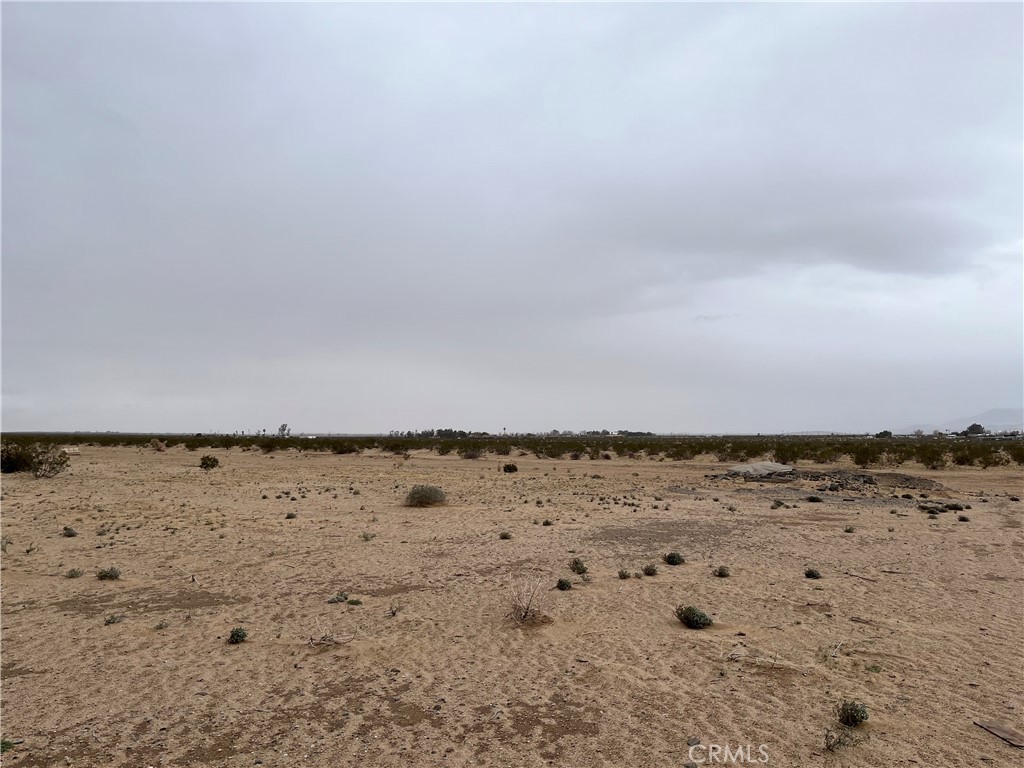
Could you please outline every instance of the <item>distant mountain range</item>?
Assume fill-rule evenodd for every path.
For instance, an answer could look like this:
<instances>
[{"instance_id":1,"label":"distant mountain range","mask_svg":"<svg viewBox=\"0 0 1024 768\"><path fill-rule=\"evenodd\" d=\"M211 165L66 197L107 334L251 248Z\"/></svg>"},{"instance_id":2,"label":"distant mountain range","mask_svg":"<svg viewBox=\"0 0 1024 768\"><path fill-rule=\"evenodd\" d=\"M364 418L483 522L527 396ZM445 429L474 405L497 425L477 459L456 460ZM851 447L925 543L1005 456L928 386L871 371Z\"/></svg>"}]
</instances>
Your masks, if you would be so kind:
<instances>
[{"instance_id":1,"label":"distant mountain range","mask_svg":"<svg viewBox=\"0 0 1024 768\"><path fill-rule=\"evenodd\" d=\"M989 410L983 413L968 417L959 418L936 424L924 424L914 425L900 429L897 433L910 434L919 429L927 433L937 430L942 431L962 431L972 424L977 423L992 432L1024 431L1024 408L1001 408Z\"/></svg>"}]
</instances>

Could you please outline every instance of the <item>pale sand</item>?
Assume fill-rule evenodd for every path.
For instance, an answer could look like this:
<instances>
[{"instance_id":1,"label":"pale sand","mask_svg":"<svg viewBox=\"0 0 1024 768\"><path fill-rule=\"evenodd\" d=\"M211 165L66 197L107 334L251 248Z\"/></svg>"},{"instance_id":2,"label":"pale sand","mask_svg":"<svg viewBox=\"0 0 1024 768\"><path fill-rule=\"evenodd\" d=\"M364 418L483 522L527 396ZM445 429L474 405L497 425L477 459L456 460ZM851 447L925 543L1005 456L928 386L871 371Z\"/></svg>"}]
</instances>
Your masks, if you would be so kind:
<instances>
[{"instance_id":1,"label":"pale sand","mask_svg":"<svg viewBox=\"0 0 1024 768\"><path fill-rule=\"evenodd\" d=\"M70 472L51 480L3 476L3 533L13 540L2 560L2 735L24 741L3 760L13 766L303 765L679 766L687 761L687 741L767 747L771 766L1020 765L1022 753L971 723L982 718L1024 731L1024 506L1006 497L1022 490L1022 469L894 469L946 485L931 497L971 504L970 522L957 522L955 511L930 521L914 501L892 498L908 489L883 485L836 493L816 491L821 481L774 484L705 478L728 467L714 462L546 460L517 456L471 460L420 453L405 462L392 456L211 451L223 466L207 474L198 469L200 453L83 447ZM539 575L552 587L574 555L585 559L593 579L566 592L546 591L548 622L522 629L505 620L508 574ZM863 700L871 713L860 743L831 754L822 748L833 705L844 698ZM407 509L400 502L413 483L436 483L450 494L446 508ZM699 605L717 621L709 631L686 630L672 614L680 603ZM619 581L616 571L658 561L659 576ZM229 646L224 640L234 625L249 629L249 642ZM339 589L364 602L359 607L326 604ZM688 563L673 569L659 562L668 550L682 551ZM121 581L97 581L95 571L111 565L124 571ZM308 640L326 633L349 643L311 647ZM714 578L711 566L729 565L732 578ZM803 578L808 565L822 570L820 582ZM516 475L497 471L509 459L519 465ZM80 580L62 577L70 567L87 572ZM820 505L800 501L813 492L826 498ZM770 510L776 497L799 507ZM79 530L75 539L60 536L64 524ZM298 501L273 498L282 490L293 491ZM104 626L110 614L124 614L124 622Z\"/></svg>"}]
</instances>

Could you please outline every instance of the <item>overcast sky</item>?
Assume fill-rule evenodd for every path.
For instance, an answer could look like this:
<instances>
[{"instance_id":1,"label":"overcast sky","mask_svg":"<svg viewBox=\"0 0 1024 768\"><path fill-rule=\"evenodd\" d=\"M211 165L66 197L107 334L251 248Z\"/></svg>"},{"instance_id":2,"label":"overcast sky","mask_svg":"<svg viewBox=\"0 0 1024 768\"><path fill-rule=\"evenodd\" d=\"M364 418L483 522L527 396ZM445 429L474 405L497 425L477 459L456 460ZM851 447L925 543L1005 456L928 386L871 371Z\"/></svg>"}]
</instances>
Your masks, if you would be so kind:
<instances>
[{"instance_id":1,"label":"overcast sky","mask_svg":"<svg viewBox=\"0 0 1024 768\"><path fill-rule=\"evenodd\" d=\"M1022 8L1020 4L597 5L3 4L2 428L230 432L290 424L294 431L374 432L447 426L491 431L622 428L672 432L873 431L1022 405L1022 314Z\"/></svg>"}]
</instances>

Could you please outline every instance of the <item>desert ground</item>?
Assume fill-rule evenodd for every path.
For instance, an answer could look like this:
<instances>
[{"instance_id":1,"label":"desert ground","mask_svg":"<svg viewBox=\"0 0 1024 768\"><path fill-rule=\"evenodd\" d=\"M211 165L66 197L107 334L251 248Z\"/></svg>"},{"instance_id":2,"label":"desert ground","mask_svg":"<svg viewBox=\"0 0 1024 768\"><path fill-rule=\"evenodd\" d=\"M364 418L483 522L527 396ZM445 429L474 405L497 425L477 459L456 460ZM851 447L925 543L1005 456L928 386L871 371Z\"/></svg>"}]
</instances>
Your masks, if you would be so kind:
<instances>
[{"instance_id":1,"label":"desert ground","mask_svg":"<svg viewBox=\"0 0 1024 768\"><path fill-rule=\"evenodd\" d=\"M471 460L431 453L338 455L323 453L82 447L67 472L51 479L5 474L2 491L2 735L16 744L2 759L9 766L595 766L680 766L705 759L709 745L744 747L776 766L1021 766L1024 753L973 723L982 719L1024 732L1024 504L1013 500L1024 484L1020 467L925 469L917 465L859 471L852 464L799 465L791 483L758 482L720 476L729 466L712 460L555 460L516 455ZM824 739L838 702L862 701L870 714L853 743L828 751ZM521 625L508 618L510 583L525 584L542 579L543 618ZM414 484L439 485L449 496L445 506L409 509L401 502ZM700 607L715 620L707 630L686 629L673 614L680 604ZM650 562L659 565L657 575L619 579ZM965 506L930 518L918 505ZM198 468L201 454L216 455L221 466L208 472ZM568 569L575 556L588 565L586 579ZM660 559L673 550L687 562L672 568ZM120 580L98 580L98 570L118 567ZM248 631L245 643L226 642L235 626ZM558 578L572 579L571 590L554 590ZM711 574L719 564L731 569L728 579ZM807 567L821 570L820 580L804 578ZM327 601L342 592L358 604Z\"/></svg>"}]
</instances>

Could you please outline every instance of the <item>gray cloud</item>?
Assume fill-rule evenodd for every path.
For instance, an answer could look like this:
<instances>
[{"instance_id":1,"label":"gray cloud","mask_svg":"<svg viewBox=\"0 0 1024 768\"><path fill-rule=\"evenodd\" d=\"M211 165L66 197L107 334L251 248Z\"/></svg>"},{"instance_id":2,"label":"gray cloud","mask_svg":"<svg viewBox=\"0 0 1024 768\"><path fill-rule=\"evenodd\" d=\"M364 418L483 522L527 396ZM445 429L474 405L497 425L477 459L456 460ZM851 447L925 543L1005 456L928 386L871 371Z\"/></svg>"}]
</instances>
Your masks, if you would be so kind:
<instances>
[{"instance_id":1,"label":"gray cloud","mask_svg":"<svg viewBox=\"0 0 1024 768\"><path fill-rule=\"evenodd\" d=\"M450 423L485 429L620 426L661 430L861 428L934 420L1021 401L1022 84L1021 7L1012 5L821 5L473 6L26 4L4 6L3 33L3 387L5 428L233 429L286 419L310 430L374 430ZM764 365L783 404L770 419L744 403L763 388ZM968 358L992 374L983 381L947 375L951 361ZM747 340L770 337L772 355Z\"/></svg>"}]
</instances>

